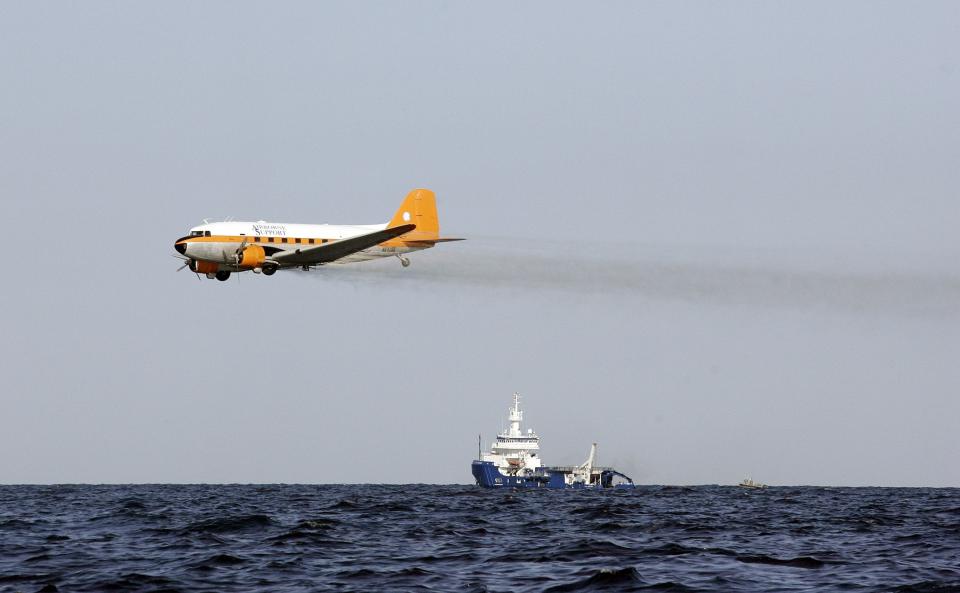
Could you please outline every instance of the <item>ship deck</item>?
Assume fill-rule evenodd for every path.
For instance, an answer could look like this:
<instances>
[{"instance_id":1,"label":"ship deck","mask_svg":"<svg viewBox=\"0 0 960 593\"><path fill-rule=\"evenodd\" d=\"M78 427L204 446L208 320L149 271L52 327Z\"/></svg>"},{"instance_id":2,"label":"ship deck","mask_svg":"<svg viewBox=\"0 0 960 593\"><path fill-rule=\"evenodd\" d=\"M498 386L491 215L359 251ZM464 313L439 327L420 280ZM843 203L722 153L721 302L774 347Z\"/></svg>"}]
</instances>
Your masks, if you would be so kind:
<instances>
[{"instance_id":1,"label":"ship deck","mask_svg":"<svg viewBox=\"0 0 960 593\"><path fill-rule=\"evenodd\" d=\"M576 470L580 469L580 466L543 466L544 470L565 473L570 473ZM593 472L614 471L614 467L604 466L594 466L592 469Z\"/></svg>"}]
</instances>

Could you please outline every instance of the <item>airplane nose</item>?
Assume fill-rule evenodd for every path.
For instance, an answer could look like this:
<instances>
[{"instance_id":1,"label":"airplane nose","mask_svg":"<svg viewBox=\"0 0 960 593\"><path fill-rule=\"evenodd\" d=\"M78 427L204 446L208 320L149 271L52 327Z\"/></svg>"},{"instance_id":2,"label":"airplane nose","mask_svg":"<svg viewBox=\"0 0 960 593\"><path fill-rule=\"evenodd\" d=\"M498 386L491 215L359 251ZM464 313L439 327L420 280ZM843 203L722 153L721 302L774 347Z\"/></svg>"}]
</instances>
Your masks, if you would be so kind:
<instances>
[{"instance_id":1,"label":"airplane nose","mask_svg":"<svg viewBox=\"0 0 960 593\"><path fill-rule=\"evenodd\" d=\"M175 246L175 250L181 254L185 254L186 248L186 244L181 242L182 243L176 243Z\"/></svg>"}]
</instances>

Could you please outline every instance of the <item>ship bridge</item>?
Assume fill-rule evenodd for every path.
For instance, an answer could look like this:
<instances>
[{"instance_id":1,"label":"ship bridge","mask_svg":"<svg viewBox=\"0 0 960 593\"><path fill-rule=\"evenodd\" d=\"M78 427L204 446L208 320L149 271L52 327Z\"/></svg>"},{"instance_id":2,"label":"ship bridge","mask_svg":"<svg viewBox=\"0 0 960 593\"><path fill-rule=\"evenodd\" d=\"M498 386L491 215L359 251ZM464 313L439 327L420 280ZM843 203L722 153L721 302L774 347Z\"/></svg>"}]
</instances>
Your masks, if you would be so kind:
<instances>
[{"instance_id":1,"label":"ship bridge","mask_svg":"<svg viewBox=\"0 0 960 593\"><path fill-rule=\"evenodd\" d=\"M493 462L501 472L506 475L531 474L542 465L539 456L539 445L540 437L530 428L525 434L522 429L523 413L520 407L520 397L519 393L513 393L514 402L508 411L509 428L498 435L489 453L483 455L483 460Z\"/></svg>"}]
</instances>

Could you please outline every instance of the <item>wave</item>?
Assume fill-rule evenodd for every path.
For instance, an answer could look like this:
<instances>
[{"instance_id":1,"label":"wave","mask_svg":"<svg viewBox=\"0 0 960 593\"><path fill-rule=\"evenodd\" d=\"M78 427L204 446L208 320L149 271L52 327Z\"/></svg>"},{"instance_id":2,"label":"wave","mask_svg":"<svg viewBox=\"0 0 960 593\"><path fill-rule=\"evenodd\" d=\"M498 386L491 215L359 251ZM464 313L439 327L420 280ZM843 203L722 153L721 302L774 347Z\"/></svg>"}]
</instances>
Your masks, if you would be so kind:
<instances>
[{"instance_id":1,"label":"wave","mask_svg":"<svg viewBox=\"0 0 960 593\"><path fill-rule=\"evenodd\" d=\"M760 554L761 555L739 555L735 557L740 562L794 567L808 569L819 569L826 565L826 562L810 556L804 556L786 559L782 559Z\"/></svg>"},{"instance_id":2,"label":"wave","mask_svg":"<svg viewBox=\"0 0 960 593\"><path fill-rule=\"evenodd\" d=\"M267 515L260 514L247 515L232 517L213 518L193 523L181 529L181 533L220 533L242 531L267 527L273 524L272 520Z\"/></svg>"},{"instance_id":3,"label":"wave","mask_svg":"<svg viewBox=\"0 0 960 593\"><path fill-rule=\"evenodd\" d=\"M512 550L491 558L491 562L573 562L601 557L624 557L636 555L636 549L612 542L611 541L597 540L582 540L551 547L539 546L533 549Z\"/></svg>"},{"instance_id":4,"label":"wave","mask_svg":"<svg viewBox=\"0 0 960 593\"><path fill-rule=\"evenodd\" d=\"M582 580L548 587L544 591L550 593L557 593L569 591L594 590L605 590L630 591L629 585L641 584L640 574L632 567L618 569L601 569Z\"/></svg>"}]
</instances>

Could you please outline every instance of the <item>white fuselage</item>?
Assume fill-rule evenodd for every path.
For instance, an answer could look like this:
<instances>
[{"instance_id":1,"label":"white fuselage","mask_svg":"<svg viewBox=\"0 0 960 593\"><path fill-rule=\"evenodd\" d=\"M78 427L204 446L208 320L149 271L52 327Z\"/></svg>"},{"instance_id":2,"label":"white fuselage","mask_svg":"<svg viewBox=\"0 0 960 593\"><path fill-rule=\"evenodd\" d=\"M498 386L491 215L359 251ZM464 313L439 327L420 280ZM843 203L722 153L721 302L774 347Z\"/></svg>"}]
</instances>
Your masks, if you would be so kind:
<instances>
[{"instance_id":1,"label":"white fuselage","mask_svg":"<svg viewBox=\"0 0 960 593\"><path fill-rule=\"evenodd\" d=\"M213 222L191 228L189 236L198 238L187 243L183 255L192 259L221 263L221 269L236 270L236 266L230 265L232 255L245 242L249 245L259 245L270 251L283 251L308 248L385 229L388 224L362 225L345 225L257 222ZM333 263L347 263L363 261L417 251L423 248L387 242L346 256Z\"/></svg>"}]
</instances>

